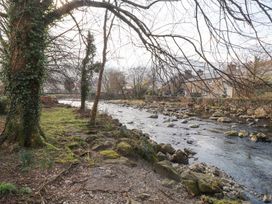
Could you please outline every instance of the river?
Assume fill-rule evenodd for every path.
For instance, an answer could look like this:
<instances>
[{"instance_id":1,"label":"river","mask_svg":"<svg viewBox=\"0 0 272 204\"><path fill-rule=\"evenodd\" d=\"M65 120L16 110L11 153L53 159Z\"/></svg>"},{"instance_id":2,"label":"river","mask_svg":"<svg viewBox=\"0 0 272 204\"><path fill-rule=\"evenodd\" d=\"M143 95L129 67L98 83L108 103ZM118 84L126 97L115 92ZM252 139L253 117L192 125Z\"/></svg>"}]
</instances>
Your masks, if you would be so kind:
<instances>
[{"instance_id":1,"label":"river","mask_svg":"<svg viewBox=\"0 0 272 204\"><path fill-rule=\"evenodd\" d=\"M223 133L233 128L241 130L254 131L254 129L246 125L230 123L231 124L224 124L209 120L195 117L188 119L188 123L184 124L179 120L171 122L175 127L168 127L169 122L164 122L172 117L159 114L157 119L148 118L152 114L145 110L141 110L131 107L127 107L109 103L101 102L99 105L99 110L108 114L117 119L129 129L139 129L149 134L152 139L159 143L168 143L177 149L189 148L196 152L195 158L191 159L190 162L204 162L211 165L217 166L231 176L239 183L246 187L246 193L252 203L260 204L264 202L258 200L254 192L260 195L265 193L272 194L272 143L252 142L248 138L230 137L226 137ZM69 104L75 107L80 107L80 101L60 100L59 103ZM198 124L199 128L189 128L193 124ZM87 103L87 107L91 107L91 103Z\"/></svg>"}]
</instances>

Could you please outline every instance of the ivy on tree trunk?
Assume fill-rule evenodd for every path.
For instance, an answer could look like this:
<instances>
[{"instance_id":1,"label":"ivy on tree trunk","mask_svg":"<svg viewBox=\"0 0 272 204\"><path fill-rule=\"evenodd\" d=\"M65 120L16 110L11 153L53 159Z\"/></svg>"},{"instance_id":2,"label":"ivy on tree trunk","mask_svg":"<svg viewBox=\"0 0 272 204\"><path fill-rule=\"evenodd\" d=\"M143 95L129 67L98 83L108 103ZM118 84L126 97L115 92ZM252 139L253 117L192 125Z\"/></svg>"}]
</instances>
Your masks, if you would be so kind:
<instances>
[{"instance_id":1,"label":"ivy on tree trunk","mask_svg":"<svg viewBox=\"0 0 272 204\"><path fill-rule=\"evenodd\" d=\"M44 14L48 6L43 5L37 0L11 0L9 4L8 18L9 22L9 49L6 57L5 68L7 80L7 84L6 85L10 106L4 131L0 137L0 143L19 143L20 146L31 147L42 145L44 140L40 127L40 92L42 83L45 61L44 51L46 42L47 31L44 22Z\"/></svg>"}]
</instances>

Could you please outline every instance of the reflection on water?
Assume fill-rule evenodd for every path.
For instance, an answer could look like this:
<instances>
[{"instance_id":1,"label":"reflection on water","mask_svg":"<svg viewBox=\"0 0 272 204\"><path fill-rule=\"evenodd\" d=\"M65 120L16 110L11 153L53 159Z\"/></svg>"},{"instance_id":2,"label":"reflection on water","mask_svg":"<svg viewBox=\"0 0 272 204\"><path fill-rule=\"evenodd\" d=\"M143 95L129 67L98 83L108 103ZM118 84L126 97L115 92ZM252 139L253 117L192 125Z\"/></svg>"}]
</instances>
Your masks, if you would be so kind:
<instances>
[{"instance_id":1,"label":"reflection on water","mask_svg":"<svg viewBox=\"0 0 272 204\"><path fill-rule=\"evenodd\" d=\"M109 114L116 118L130 129L136 128L141 130L146 133L150 134L152 139L159 143L170 143L176 148L189 148L198 153L195 155L198 161L207 163L218 167L222 169L237 181L245 186L249 189L261 193L267 192L272 194L272 143L255 143L245 138L233 137L225 137L223 133L224 132L231 129L231 124L223 124L212 121L195 118L189 119L188 123L184 124L179 120L172 122L175 127L167 127L170 122L164 122L171 117L159 115L158 119L154 119L148 118L151 114L146 111L114 104L111 104L100 102L99 110ZM236 124L237 129L253 131L254 130L245 125ZM59 101L62 103L70 104L77 107L81 104L77 101ZM190 128L188 127L193 124L198 124L200 128ZM91 102L86 104L90 106ZM256 201L252 201L255 203L260 203Z\"/></svg>"}]
</instances>

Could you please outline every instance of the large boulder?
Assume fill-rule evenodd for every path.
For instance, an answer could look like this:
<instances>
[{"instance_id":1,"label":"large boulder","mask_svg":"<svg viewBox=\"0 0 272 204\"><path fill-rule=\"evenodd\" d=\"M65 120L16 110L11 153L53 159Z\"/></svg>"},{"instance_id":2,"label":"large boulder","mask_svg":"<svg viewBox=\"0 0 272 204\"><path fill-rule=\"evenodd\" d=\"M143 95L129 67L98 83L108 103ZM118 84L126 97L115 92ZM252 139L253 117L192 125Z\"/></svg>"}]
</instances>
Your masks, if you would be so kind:
<instances>
[{"instance_id":1,"label":"large boulder","mask_svg":"<svg viewBox=\"0 0 272 204\"><path fill-rule=\"evenodd\" d=\"M207 174L202 173L198 173L190 171L186 171L181 174L182 181L187 190L192 194L198 196L196 195L206 194L211 195L213 194L222 192L221 181L217 178Z\"/></svg>"}]
</instances>

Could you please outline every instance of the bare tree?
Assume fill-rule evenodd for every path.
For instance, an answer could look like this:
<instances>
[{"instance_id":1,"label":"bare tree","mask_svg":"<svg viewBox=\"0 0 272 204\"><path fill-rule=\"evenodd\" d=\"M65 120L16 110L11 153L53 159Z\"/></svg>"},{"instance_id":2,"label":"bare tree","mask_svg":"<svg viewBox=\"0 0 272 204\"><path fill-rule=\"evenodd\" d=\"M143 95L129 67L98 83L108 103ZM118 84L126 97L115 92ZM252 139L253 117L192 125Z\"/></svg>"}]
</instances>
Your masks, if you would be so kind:
<instances>
[{"instance_id":1,"label":"bare tree","mask_svg":"<svg viewBox=\"0 0 272 204\"><path fill-rule=\"evenodd\" d=\"M233 77L218 67L218 61L224 62L233 61L234 58L242 62L240 51L247 49L255 49L251 42L257 42L267 56L272 57L266 48L271 43L260 33L271 30L272 16L271 1L251 0L246 1L236 0L188 0L184 1L172 0L160 0L135 2L128 0L113 0L108 2L100 0L69 0L59 6L51 0L34 0L8 1L2 0L0 5L1 31L0 41L2 45L1 51L4 55L3 67L5 67L8 94L11 102L4 132L0 138L0 143L19 143L24 146L34 146L43 144L42 132L40 128L40 111L39 98L45 67L45 55L47 31L55 22L76 9L83 7L105 8L123 22L122 27L126 24L139 38L144 48L153 53L153 57L166 64L167 69L157 70L166 77L190 69L196 73L199 67L197 62L208 63L210 68L215 70L228 81L236 81ZM149 15L149 10L167 4L172 16L178 11L182 18L173 24L180 25L179 29L172 29L168 32L158 31L146 22L148 18L141 18L141 16ZM188 17L194 20L189 28L181 23ZM186 32L196 31L197 35L191 35ZM243 82L237 81L238 85Z\"/></svg>"},{"instance_id":2,"label":"bare tree","mask_svg":"<svg viewBox=\"0 0 272 204\"><path fill-rule=\"evenodd\" d=\"M91 116L90 121L91 125L95 125L96 118L98 106L98 103L100 98L102 86L102 80L107 58L107 50L108 42L111 31L113 25L114 17L112 20L109 29L107 30L108 12L108 10L106 9L104 18L103 33L103 42L102 61L101 66L100 68L98 81L95 99L93 104L91 112Z\"/></svg>"}]
</instances>

